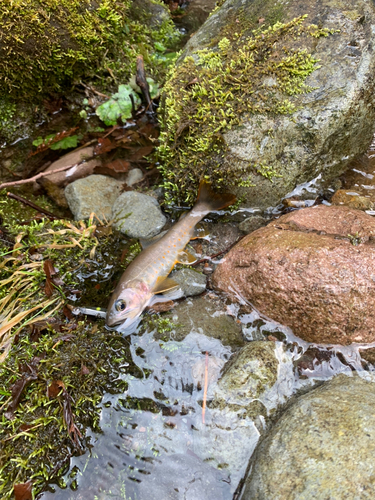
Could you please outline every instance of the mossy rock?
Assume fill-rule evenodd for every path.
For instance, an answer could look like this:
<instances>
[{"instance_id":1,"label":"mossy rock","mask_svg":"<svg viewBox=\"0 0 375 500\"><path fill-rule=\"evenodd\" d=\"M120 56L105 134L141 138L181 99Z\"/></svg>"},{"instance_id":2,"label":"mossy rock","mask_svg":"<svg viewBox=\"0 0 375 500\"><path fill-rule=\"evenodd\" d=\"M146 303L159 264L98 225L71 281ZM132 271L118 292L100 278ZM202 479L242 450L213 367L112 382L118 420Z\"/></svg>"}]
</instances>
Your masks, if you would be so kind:
<instances>
[{"instance_id":1,"label":"mossy rock","mask_svg":"<svg viewBox=\"0 0 375 500\"><path fill-rule=\"evenodd\" d=\"M299 184L320 176L326 181L342 173L353 158L367 149L373 135L375 118L373 73L375 62L372 46L372 27L375 22L375 6L362 0L351 6L342 1L291 1L227 0L189 41L166 85L161 112L162 130L159 154L169 203L193 202L200 177L204 176L212 181L215 188L230 189L249 206L267 207L277 205L284 196Z\"/></svg>"},{"instance_id":2,"label":"mossy rock","mask_svg":"<svg viewBox=\"0 0 375 500\"><path fill-rule=\"evenodd\" d=\"M166 65L161 53L178 42L180 36L170 18L168 8L155 0L149 0L141 3L135 0L63 0L59 2L52 0L21 0L13 3L2 2L0 9L0 132L2 139L11 142L21 135L28 135L33 121L43 121L44 117L35 111L49 93L66 93L81 79L95 79L95 86L110 92L118 86L113 82L126 82L135 71L137 54L143 55L148 74L161 81L166 71Z\"/></svg>"}]
</instances>

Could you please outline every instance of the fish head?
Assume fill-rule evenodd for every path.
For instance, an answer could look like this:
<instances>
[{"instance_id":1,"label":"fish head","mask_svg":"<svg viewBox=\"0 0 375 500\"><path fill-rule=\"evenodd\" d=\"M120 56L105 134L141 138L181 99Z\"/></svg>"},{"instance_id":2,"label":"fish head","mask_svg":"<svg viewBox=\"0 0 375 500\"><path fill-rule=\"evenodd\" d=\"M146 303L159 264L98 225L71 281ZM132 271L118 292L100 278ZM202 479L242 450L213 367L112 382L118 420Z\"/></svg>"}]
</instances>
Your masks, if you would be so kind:
<instances>
[{"instance_id":1,"label":"fish head","mask_svg":"<svg viewBox=\"0 0 375 500\"><path fill-rule=\"evenodd\" d=\"M130 325L140 316L144 309L151 300L152 296L146 284L139 282L134 283L128 283L124 285L120 283L113 293L107 310L106 319L107 326L112 327L125 322Z\"/></svg>"}]
</instances>

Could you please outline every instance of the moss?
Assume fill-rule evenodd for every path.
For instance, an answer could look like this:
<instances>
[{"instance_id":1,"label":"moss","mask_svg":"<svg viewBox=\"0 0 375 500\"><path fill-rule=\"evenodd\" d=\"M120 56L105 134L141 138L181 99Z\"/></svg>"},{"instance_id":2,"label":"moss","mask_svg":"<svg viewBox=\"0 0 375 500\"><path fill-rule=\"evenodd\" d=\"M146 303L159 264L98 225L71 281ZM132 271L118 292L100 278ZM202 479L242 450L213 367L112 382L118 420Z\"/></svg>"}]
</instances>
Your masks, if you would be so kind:
<instances>
[{"instance_id":1,"label":"moss","mask_svg":"<svg viewBox=\"0 0 375 500\"><path fill-rule=\"evenodd\" d=\"M133 19L130 14L131 0L103 0L96 2L89 0L46 0L42 2L38 0L5 0L0 7L0 88L3 94L15 99L22 98L35 99L38 95L53 91L59 91L83 77L99 78L101 82L108 80L126 81L135 69L137 54L142 53L149 65L148 71L152 73L163 72L162 63L155 55L154 42L162 40L166 47L171 46L180 38L170 19L164 19L157 28L152 28Z\"/></svg>"},{"instance_id":2,"label":"moss","mask_svg":"<svg viewBox=\"0 0 375 500\"><path fill-rule=\"evenodd\" d=\"M235 169L230 163L229 154L222 134L240 125L247 114L271 115L290 114L298 109L292 97L312 90L304 81L317 67L317 61L306 49L309 39L328 35L330 31L306 24L304 15L285 24L278 22L272 25L259 28L247 34L240 30L245 21L239 19L239 28L227 25L213 44L213 48L200 50L183 60L178 67L172 70L164 90L161 112L162 130L158 152L166 193L166 203L193 203L197 188L201 176L211 180L215 188L251 185L250 175L256 172L271 181L278 174L271 165L251 164ZM223 166L224 157L229 165L227 175ZM293 48L293 42L297 37L299 49Z\"/></svg>"},{"instance_id":3,"label":"moss","mask_svg":"<svg viewBox=\"0 0 375 500\"><path fill-rule=\"evenodd\" d=\"M0 321L4 327L4 315L12 317L37 305L47 303L43 311L39 309L28 315L11 329L12 346L4 362L0 364L0 436L1 442L0 467L0 496L3 500L13 498L13 485L28 480L32 480L34 496L39 493L47 481L53 480L63 485L63 471L71 456L86 450L90 445L85 436L87 427L99 432L100 404L104 392L119 393L126 390L126 383L120 378L124 370L137 378L144 374L134 365L129 348L129 340L116 332L109 332L102 321L79 321L75 318L68 321L61 309L67 297L73 297L74 290L79 291L74 304L104 307L114 285L114 281L139 251L139 245L106 226L86 226L81 222L70 222L62 220L22 223L34 213L26 207L21 207L13 200L5 199L4 191L0 197L0 217L9 237L14 237L18 243L16 250L0 239ZM63 394L51 399L45 394L52 381L62 380L71 398L71 405L76 424L82 435L81 448L74 446L68 434L63 414ZM9 406L13 384L21 378L22 367L32 363L34 357L41 358L37 366L37 377L24 390L13 420L9 420L5 414ZM64 283L54 287L52 298L46 298L45 287L46 277L41 259L51 259ZM40 331L36 339L32 339L31 320L41 321L46 312L49 319L36 326ZM46 198L39 197L38 204L51 210ZM1 353L6 347L0 337ZM80 244L74 246L74 239Z\"/></svg>"}]
</instances>

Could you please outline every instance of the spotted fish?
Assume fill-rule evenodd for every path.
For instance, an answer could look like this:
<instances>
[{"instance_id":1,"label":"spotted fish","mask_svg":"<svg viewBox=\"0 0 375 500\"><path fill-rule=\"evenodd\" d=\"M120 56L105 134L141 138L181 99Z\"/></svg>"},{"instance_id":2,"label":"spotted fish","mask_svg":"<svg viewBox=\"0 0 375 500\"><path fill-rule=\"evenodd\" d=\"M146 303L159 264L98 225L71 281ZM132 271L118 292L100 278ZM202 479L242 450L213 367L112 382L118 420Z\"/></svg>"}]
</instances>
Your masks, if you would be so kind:
<instances>
[{"instance_id":1,"label":"spotted fish","mask_svg":"<svg viewBox=\"0 0 375 500\"><path fill-rule=\"evenodd\" d=\"M179 289L179 285L168 277L176 263L191 263L196 260L184 249L189 241L200 236L196 228L198 222L211 211L222 209L234 203L236 198L230 193L218 194L213 192L209 183L203 180L200 184L197 201L193 208L159 239L143 250L126 269L111 297L106 316L106 324L111 327L124 323L121 328L123 332L135 323L145 308L153 303L161 301L160 294L169 293Z\"/></svg>"}]
</instances>

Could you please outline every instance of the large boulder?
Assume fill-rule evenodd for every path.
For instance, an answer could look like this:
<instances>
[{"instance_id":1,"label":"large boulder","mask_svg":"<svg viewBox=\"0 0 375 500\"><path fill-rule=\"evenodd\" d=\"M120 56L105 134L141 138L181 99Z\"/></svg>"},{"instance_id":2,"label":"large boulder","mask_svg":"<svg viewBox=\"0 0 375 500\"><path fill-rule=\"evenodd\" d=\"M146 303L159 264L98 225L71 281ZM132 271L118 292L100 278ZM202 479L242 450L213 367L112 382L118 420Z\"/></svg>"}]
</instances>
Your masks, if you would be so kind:
<instances>
[{"instance_id":1,"label":"large boulder","mask_svg":"<svg viewBox=\"0 0 375 500\"><path fill-rule=\"evenodd\" d=\"M199 178L204 175L210 178L216 188L228 187L248 206L270 207L275 205L298 184L320 176L327 182L343 172L350 161L370 145L374 129L375 117L374 79L375 55L373 49L375 22L375 5L368 1L292 0L288 2L282 0L259 2L248 0L227 0L206 22L190 40L165 88L160 151L168 200L193 201Z\"/></svg>"},{"instance_id":2,"label":"large boulder","mask_svg":"<svg viewBox=\"0 0 375 500\"><path fill-rule=\"evenodd\" d=\"M309 342L342 344L375 342L375 311L373 305L375 298L375 219L363 212L345 207L321 206L295 211L248 235L229 251L225 259L218 267L212 277L213 286L225 291L235 300L241 297L253 305L262 313L291 328L296 335Z\"/></svg>"},{"instance_id":3,"label":"large boulder","mask_svg":"<svg viewBox=\"0 0 375 500\"><path fill-rule=\"evenodd\" d=\"M357 377L350 377L339 375L331 381L301 397L282 416L258 447L251 460L251 472L246 481L245 489L241 498L245 500L294 500L311 499L320 500L373 498L375 494L374 469L375 437L375 423L373 416L375 409L374 384Z\"/></svg>"}]
</instances>

